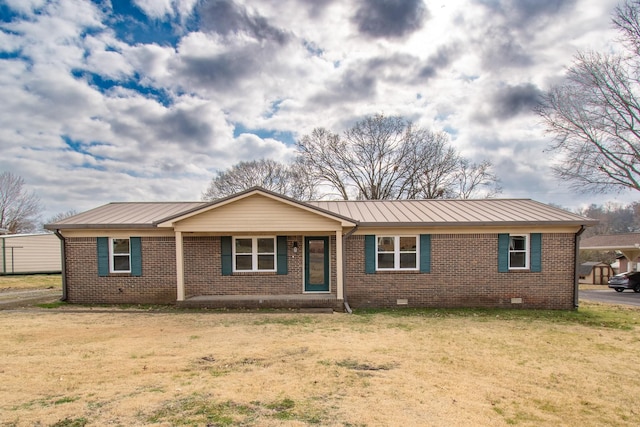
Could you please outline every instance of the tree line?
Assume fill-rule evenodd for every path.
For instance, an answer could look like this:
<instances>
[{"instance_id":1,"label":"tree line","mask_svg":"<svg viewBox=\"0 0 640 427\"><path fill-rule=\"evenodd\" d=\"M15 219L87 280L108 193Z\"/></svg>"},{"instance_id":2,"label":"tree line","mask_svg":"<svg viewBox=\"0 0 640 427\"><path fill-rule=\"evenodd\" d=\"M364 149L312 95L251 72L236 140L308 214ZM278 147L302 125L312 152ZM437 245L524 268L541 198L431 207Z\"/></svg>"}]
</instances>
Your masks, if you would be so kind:
<instances>
[{"instance_id":1,"label":"tree line","mask_svg":"<svg viewBox=\"0 0 640 427\"><path fill-rule=\"evenodd\" d=\"M311 200L319 197L346 200L381 200L491 197L501 193L498 177L493 173L493 167L489 159L475 164L455 150L445 132L436 132L420 127L401 117L378 114L363 118L341 134L334 133L324 128L317 128L297 141L295 159L288 164L268 159L241 162L223 171L217 173L202 196L202 200L214 200L254 186L259 186L301 200Z\"/></svg>"},{"instance_id":2,"label":"tree line","mask_svg":"<svg viewBox=\"0 0 640 427\"><path fill-rule=\"evenodd\" d=\"M577 210L576 213L600 221L597 225L586 229L582 235L582 239L597 235L634 233L640 232L640 202L633 202L628 204L617 204L609 203L602 205L591 204L590 206ZM588 261L602 261L610 264L615 261L617 255L615 251L604 252L600 251L580 251L580 263Z\"/></svg>"}]
</instances>

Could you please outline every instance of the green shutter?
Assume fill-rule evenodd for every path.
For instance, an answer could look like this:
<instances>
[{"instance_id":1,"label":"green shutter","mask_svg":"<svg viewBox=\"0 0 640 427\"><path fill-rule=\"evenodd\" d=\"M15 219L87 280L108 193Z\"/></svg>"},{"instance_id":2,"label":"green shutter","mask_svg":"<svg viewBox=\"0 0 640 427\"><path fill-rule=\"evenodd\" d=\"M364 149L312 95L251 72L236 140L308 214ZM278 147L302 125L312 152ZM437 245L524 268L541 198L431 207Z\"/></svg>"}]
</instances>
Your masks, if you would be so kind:
<instances>
[{"instance_id":1,"label":"green shutter","mask_svg":"<svg viewBox=\"0 0 640 427\"><path fill-rule=\"evenodd\" d=\"M106 237L97 237L97 246L98 268L98 275L103 277L109 275L109 239Z\"/></svg>"},{"instance_id":2,"label":"green shutter","mask_svg":"<svg viewBox=\"0 0 640 427\"><path fill-rule=\"evenodd\" d=\"M420 252L420 272L425 273L430 273L431 265L431 239L429 234L420 234L420 244L419 248Z\"/></svg>"},{"instance_id":3,"label":"green shutter","mask_svg":"<svg viewBox=\"0 0 640 427\"><path fill-rule=\"evenodd\" d=\"M375 235L365 235L365 274L375 274L376 258L376 239Z\"/></svg>"},{"instance_id":4,"label":"green shutter","mask_svg":"<svg viewBox=\"0 0 640 427\"><path fill-rule=\"evenodd\" d=\"M498 272L509 272L509 234L503 233L498 235Z\"/></svg>"},{"instance_id":5,"label":"green shutter","mask_svg":"<svg viewBox=\"0 0 640 427\"><path fill-rule=\"evenodd\" d=\"M141 242L141 237L130 237L130 246L131 276L142 276L142 265Z\"/></svg>"},{"instance_id":6,"label":"green shutter","mask_svg":"<svg viewBox=\"0 0 640 427\"><path fill-rule=\"evenodd\" d=\"M287 236L277 236L277 275L288 275L288 267L287 262L288 258L287 255L288 250L287 241Z\"/></svg>"},{"instance_id":7,"label":"green shutter","mask_svg":"<svg viewBox=\"0 0 640 427\"><path fill-rule=\"evenodd\" d=\"M542 268L541 251L542 241L542 235L539 233L532 233L530 236L530 251L531 249L530 258L530 264L531 262L530 271L533 272L541 272Z\"/></svg>"},{"instance_id":8,"label":"green shutter","mask_svg":"<svg viewBox=\"0 0 640 427\"><path fill-rule=\"evenodd\" d=\"M221 261L222 275L227 276L232 274L232 236L221 236Z\"/></svg>"}]
</instances>

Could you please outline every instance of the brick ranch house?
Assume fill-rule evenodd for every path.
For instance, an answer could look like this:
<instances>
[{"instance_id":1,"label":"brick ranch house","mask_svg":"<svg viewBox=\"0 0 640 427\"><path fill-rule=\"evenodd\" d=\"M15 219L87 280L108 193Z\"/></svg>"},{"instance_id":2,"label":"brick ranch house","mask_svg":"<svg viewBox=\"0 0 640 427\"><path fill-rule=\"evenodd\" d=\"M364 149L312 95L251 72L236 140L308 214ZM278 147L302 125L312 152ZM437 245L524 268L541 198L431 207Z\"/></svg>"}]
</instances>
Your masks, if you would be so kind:
<instances>
[{"instance_id":1,"label":"brick ranch house","mask_svg":"<svg viewBox=\"0 0 640 427\"><path fill-rule=\"evenodd\" d=\"M512 307L552 309L577 308L577 250L581 232L596 221L527 199L360 201L331 201L301 202L257 187L214 202L172 203L111 203L46 226L61 238L63 255L63 298L72 303L131 303L176 304L189 307L292 307L330 307L336 310L371 307Z\"/></svg>"}]
</instances>

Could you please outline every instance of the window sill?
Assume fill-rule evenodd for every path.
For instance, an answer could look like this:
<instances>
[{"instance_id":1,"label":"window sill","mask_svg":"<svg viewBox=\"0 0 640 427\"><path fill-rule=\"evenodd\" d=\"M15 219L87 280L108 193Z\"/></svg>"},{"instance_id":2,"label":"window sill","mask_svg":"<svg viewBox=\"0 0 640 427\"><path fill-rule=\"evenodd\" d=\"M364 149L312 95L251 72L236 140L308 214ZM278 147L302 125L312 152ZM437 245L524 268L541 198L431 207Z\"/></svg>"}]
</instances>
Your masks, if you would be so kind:
<instances>
[{"instance_id":1,"label":"window sill","mask_svg":"<svg viewBox=\"0 0 640 427\"><path fill-rule=\"evenodd\" d=\"M232 274L234 276L262 276L277 275L277 271L233 271Z\"/></svg>"},{"instance_id":2,"label":"window sill","mask_svg":"<svg viewBox=\"0 0 640 427\"><path fill-rule=\"evenodd\" d=\"M376 270L375 273L378 274L415 274L420 273L420 270L416 269L417 270Z\"/></svg>"}]
</instances>

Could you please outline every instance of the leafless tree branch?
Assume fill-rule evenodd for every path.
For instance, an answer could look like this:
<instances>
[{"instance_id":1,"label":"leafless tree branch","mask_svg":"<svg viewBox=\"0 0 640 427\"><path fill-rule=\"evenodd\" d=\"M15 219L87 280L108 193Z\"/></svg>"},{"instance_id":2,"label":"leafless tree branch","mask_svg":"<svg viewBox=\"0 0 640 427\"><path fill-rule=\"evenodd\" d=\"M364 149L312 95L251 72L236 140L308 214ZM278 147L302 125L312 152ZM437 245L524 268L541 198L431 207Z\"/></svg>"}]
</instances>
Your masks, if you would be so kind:
<instances>
[{"instance_id":1,"label":"leafless tree branch","mask_svg":"<svg viewBox=\"0 0 640 427\"><path fill-rule=\"evenodd\" d=\"M6 229L11 233L21 233L33 231L37 229L37 224L41 209L39 198L32 192L27 192L24 186L24 179L9 172L4 172L0 174L0 228Z\"/></svg>"},{"instance_id":2,"label":"leafless tree branch","mask_svg":"<svg viewBox=\"0 0 640 427\"><path fill-rule=\"evenodd\" d=\"M551 150L559 154L561 161L554 165L553 169L556 175L569 181L574 189L597 192L628 189L640 190L640 98L640 83L638 79L640 46L640 0L628 0L616 9L612 22L621 32L626 54L603 54L595 52L583 52L576 55L573 64L568 70L565 83L552 89L546 94L537 110L553 140Z\"/></svg>"}]
</instances>

